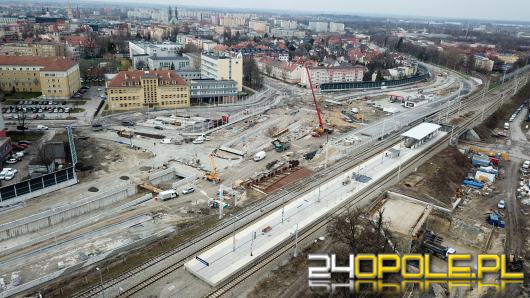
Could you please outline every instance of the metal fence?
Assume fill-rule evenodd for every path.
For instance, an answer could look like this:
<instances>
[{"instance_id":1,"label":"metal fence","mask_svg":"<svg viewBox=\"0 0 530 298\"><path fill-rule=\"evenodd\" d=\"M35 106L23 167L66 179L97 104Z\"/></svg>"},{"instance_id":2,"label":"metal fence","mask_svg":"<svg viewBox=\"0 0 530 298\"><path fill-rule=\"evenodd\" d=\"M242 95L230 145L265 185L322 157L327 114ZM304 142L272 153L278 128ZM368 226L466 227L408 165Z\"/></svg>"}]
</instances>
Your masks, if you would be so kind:
<instances>
[{"instance_id":1,"label":"metal fence","mask_svg":"<svg viewBox=\"0 0 530 298\"><path fill-rule=\"evenodd\" d=\"M64 169L48 174L44 175L40 177L30 179L11 185L0 188L0 202L13 199L20 196L41 190L58 184L69 180L76 179L73 165L71 167Z\"/></svg>"}]
</instances>

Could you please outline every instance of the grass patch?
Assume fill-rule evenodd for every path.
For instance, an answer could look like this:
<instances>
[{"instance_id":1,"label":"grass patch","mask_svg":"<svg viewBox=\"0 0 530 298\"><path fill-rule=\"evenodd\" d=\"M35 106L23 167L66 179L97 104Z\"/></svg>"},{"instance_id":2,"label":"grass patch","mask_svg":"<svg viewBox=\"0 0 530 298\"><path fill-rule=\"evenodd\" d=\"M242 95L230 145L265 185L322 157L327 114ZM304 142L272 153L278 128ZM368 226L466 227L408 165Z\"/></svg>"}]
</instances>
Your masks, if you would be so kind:
<instances>
[{"instance_id":1,"label":"grass patch","mask_svg":"<svg viewBox=\"0 0 530 298\"><path fill-rule=\"evenodd\" d=\"M70 113L80 113L85 111L85 109L81 108L76 108L78 107L70 109Z\"/></svg>"},{"instance_id":2,"label":"grass patch","mask_svg":"<svg viewBox=\"0 0 530 298\"><path fill-rule=\"evenodd\" d=\"M12 94L5 94L5 99L17 99L21 100L28 99L32 99L40 96L43 94L40 92L16 92Z\"/></svg>"},{"instance_id":3,"label":"grass patch","mask_svg":"<svg viewBox=\"0 0 530 298\"><path fill-rule=\"evenodd\" d=\"M87 101L88 100L77 100L73 101L67 101L67 104L71 104L75 106L85 105Z\"/></svg>"}]
</instances>

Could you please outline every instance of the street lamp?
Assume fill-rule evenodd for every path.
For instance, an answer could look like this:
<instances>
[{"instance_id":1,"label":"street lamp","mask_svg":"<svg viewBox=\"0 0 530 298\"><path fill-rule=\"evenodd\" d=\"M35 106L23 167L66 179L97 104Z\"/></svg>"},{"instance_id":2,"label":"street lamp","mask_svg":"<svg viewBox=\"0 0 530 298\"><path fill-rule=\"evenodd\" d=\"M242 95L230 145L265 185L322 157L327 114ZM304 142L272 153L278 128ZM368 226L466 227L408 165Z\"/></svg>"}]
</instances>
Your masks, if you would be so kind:
<instances>
[{"instance_id":1,"label":"street lamp","mask_svg":"<svg viewBox=\"0 0 530 298\"><path fill-rule=\"evenodd\" d=\"M236 250L236 237L235 239L236 232L235 234L236 230L235 228L236 222L239 219L238 216L234 216L233 229L233 252L237 251Z\"/></svg>"},{"instance_id":2,"label":"street lamp","mask_svg":"<svg viewBox=\"0 0 530 298\"><path fill-rule=\"evenodd\" d=\"M94 268L99 272L100 278L100 283L102 290L102 297L105 298L105 294L103 285L102 272L100 268L98 267Z\"/></svg>"}]
</instances>

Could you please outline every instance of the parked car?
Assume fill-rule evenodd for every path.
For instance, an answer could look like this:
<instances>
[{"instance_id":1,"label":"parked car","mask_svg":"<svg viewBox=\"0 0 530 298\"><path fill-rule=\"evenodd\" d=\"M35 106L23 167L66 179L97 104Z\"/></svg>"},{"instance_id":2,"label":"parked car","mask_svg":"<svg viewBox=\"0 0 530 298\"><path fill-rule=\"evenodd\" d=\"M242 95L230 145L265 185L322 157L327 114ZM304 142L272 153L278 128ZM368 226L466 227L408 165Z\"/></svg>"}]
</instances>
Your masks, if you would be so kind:
<instances>
[{"instance_id":1,"label":"parked car","mask_svg":"<svg viewBox=\"0 0 530 298\"><path fill-rule=\"evenodd\" d=\"M195 191L194 187L190 186L187 187L186 186L183 190L182 188L182 194L189 194L194 192Z\"/></svg>"},{"instance_id":2,"label":"parked car","mask_svg":"<svg viewBox=\"0 0 530 298\"><path fill-rule=\"evenodd\" d=\"M48 130L48 127L44 125L37 125L37 129L40 130Z\"/></svg>"},{"instance_id":3,"label":"parked car","mask_svg":"<svg viewBox=\"0 0 530 298\"><path fill-rule=\"evenodd\" d=\"M0 179L11 180L14 176L18 171L18 170L10 168L4 168L0 173ZM9 179L7 178L10 177Z\"/></svg>"},{"instance_id":4,"label":"parked car","mask_svg":"<svg viewBox=\"0 0 530 298\"><path fill-rule=\"evenodd\" d=\"M191 143L196 144L200 144L204 143L204 140L202 139L196 139Z\"/></svg>"},{"instance_id":5,"label":"parked car","mask_svg":"<svg viewBox=\"0 0 530 298\"><path fill-rule=\"evenodd\" d=\"M154 129L161 130L163 130L163 127L162 127L158 125L154 126Z\"/></svg>"},{"instance_id":6,"label":"parked car","mask_svg":"<svg viewBox=\"0 0 530 298\"><path fill-rule=\"evenodd\" d=\"M19 144L23 144L30 145L33 143L31 141L23 140L16 142Z\"/></svg>"},{"instance_id":7,"label":"parked car","mask_svg":"<svg viewBox=\"0 0 530 298\"><path fill-rule=\"evenodd\" d=\"M121 122L122 126L134 126L135 124L134 122L127 120L125 121L123 121Z\"/></svg>"},{"instance_id":8,"label":"parked car","mask_svg":"<svg viewBox=\"0 0 530 298\"><path fill-rule=\"evenodd\" d=\"M10 158L4 161L6 164L13 164L19 161L15 158Z\"/></svg>"},{"instance_id":9,"label":"parked car","mask_svg":"<svg viewBox=\"0 0 530 298\"><path fill-rule=\"evenodd\" d=\"M506 209L505 202L502 198L501 200L499 200L497 207L500 209L505 209L505 207Z\"/></svg>"},{"instance_id":10,"label":"parked car","mask_svg":"<svg viewBox=\"0 0 530 298\"><path fill-rule=\"evenodd\" d=\"M172 143L172 139L170 138L165 138L160 141L162 144L170 144Z\"/></svg>"}]
</instances>

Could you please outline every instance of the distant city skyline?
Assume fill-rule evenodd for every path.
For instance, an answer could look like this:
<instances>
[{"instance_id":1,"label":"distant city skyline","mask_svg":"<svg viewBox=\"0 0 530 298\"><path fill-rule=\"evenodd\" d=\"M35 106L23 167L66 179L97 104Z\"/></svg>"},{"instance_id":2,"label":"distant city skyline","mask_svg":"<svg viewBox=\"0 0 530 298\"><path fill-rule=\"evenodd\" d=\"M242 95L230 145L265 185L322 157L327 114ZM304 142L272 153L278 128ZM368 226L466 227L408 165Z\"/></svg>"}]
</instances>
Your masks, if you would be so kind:
<instances>
[{"instance_id":1,"label":"distant city skyline","mask_svg":"<svg viewBox=\"0 0 530 298\"><path fill-rule=\"evenodd\" d=\"M169 2L160 0L155 0L147 2L143 0L114 0L114 2L176 5L195 6L200 6L216 8L249 9L310 12L315 13L360 14L393 15L446 18L521 21L529 21L530 1L526 0L506 0L501 2L492 0L390 0L367 1L329 0L324 2L315 0L305 0L302 5L297 1L274 0L262 1L232 0L226 0L221 2L217 0L182 0ZM321 6L325 2L325 7Z\"/></svg>"}]
</instances>

